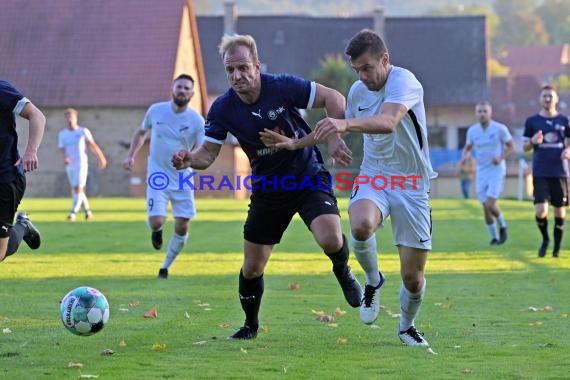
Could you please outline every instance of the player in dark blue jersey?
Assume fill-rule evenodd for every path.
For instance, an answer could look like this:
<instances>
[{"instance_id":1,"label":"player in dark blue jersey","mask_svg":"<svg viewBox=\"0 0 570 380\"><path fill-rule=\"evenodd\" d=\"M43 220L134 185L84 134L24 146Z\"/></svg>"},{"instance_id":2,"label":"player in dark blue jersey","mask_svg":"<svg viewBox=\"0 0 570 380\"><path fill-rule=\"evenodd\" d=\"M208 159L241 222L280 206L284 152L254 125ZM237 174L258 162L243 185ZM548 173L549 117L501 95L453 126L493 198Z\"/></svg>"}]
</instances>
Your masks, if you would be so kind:
<instances>
[{"instance_id":1,"label":"player in dark blue jersey","mask_svg":"<svg viewBox=\"0 0 570 380\"><path fill-rule=\"evenodd\" d=\"M239 276L239 297L245 316L245 324L229 338L236 339L251 339L256 337L259 326L258 314L264 289L263 274L274 245L278 243L294 215L298 213L313 234L314 238L333 263L333 270L350 305L358 308L362 298L362 291L348 264L349 253L347 243L341 229L339 212L336 199L332 191L330 174L326 170L319 152L315 146L293 151L266 147L259 136L266 128L296 139L310 138L311 130L300 115L299 110L313 107L326 109L328 116L343 118L345 102L344 96L337 91L315 83L289 75L261 74L255 39L249 35L224 36L220 45L220 51L231 88L213 103L206 119L205 143L192 152L182 151L172 157L173 165L178 169L190 166L196 169L205 169L214 162L228 133L236 137L249 159L254 177L248 215L244 227L244 261ZM350 152L339 136L327 140L332 156L341 163L350 163ZM284 177L288 179L286 188L283 181Z\"/></svg>"},{"instance_id":2,"label":"player in dark blue jersey","mask_svg":"<svg viewBox=\"0 0 570 380\"><path fill-rule=\"evenodd\" d=\"M556 108L559 98L555 88L550 85L542 87L540 95L540 103L542 107L540 112L528 118L525 124L523 150L528 151L533 150L533 190L535 210L535 218L539 229L542 235L542 242L538 251L538 257L544 257L548 248L550 240L547 228L548 224L547 218L550 203L554 209L555 222L553 234L554 238L553 257L559 257L563 234L566 211L568 204L567 161L570 157L570 126L568 117L559 113Z\"/></svg>"},{"instance_id":3,"label":"player in dark blue jersey","mask_svg":"<svg viewBox=\"0 0 570 380\"><path fill-rule=\"evenodd\" d=\"M16 218L16 224L12 224L20 202L24 194L26 185L25 173L37 169L38 165L37 151L42 139L46 121L42 112L37 108L12 85L8 81L0 80L0 261L15 253L23 239L33 250L40 247L40 233L30 221L26 213L20 211ZM16 129L15 114L29 120L29 135L25 152L21 157L18 151L18 135Z\"/></svg>"}]
</instances>

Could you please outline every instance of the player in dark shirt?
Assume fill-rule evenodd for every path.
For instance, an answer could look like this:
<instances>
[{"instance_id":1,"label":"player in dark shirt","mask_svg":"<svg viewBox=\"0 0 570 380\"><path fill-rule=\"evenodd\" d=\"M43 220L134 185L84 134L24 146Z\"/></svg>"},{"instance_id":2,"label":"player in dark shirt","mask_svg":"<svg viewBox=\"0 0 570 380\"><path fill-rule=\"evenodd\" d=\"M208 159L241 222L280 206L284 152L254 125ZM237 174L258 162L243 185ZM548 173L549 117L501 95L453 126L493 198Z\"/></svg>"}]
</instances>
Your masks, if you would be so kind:
<instances>
[{"instance_id":1,"label":"player in dark shirt","mask_svg":"<svg viewBox=\"0 0 570 380\"><path fill-rule=\"evenodd\" d=\"M196 169L206 169L215 160L228 133L235 137L248 157L252 168L251 195L248 215L244 227L244 261L239 276L239 297L245 316L245 324L229 338L234 339L252 339L256 337L259 326L258 314L264 289L263 274L274 245L278 243L294 215L298 213L312 233L316 241L333 263L333 270L349 304L354 307L359 307L362 297L361 287L348 266L349 253L346 239L342 233L337 202L332 190L330 174L325 169L320 153L315 146L293 151L268 148L260 138L260 133L267 129L298 139L309 138L311 130L300 115L299 110L313 107L326 109L328 115L343 119L345 102L343 95L336 91L316 83L289 75L261 74L255 41L251 36L235 35L223 37L220 47L220 51L231 88L213 103L207 117L206 124L205 143L192 152L182 151L172 157L173 165L178 169L190 166ZM341 163L350 163L350 152L341 137L335 136L327 140L332 156Z\"/></svg>"},{"instance_id":2,"label":"player in dark shirt","mask_svg":"<svg viewBox=\"0 0 570 380\"><path fill-rule=\"evenodd\" d=\"M541 88L540 103L542 107L540 112L528 118L525 124L523 150L528 151L533 150L533 163L532 167L533 177L535 216L538 227L542 235L542 242L538 251L538 257L544 257L548 248L550 240L547 228L548 224L547 218L550 203L554 209L555 224L553 234L554 238L553 257L559 257L563 234L566 210L568 204L567 161L570 157L569 141L570 137L570 126L568 117L559 113L556 108L559 99L556 90L553 86L548 85Z\"/></svg>"},{"instance_id":3,"label":"player in dark shirt","mask_svg":"<svg viewBox=\"0 0 570 380\"><path fill-rule=\"evenodd\" d=\"M34 171L38 166L37 151L42 139L46 121L42 112L37 108L12 85L8 81L0 80L0 261L15 253L23 239L33 250L40 247L40 233L30 221L26 213L20 211L16 218L16 223L12 225L20 202L24 194L26 186L25 172ZM29 120L29 135L25 153L20 157L18 150L18 135L16 129L15 114Z\"/></svg>"}]
</instances>

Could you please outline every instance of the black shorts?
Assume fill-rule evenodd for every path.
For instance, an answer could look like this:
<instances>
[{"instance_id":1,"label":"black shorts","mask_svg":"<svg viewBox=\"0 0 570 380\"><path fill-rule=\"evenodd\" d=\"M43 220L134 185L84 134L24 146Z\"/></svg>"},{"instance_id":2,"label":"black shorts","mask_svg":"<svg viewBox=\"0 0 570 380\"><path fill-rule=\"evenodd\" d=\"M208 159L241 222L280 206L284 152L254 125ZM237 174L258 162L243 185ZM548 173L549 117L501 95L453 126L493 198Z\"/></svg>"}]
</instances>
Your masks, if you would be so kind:
<instances>
[{"instance_id":1,"label":"black shorts","mask_svg":"<svg viewBox=\"0 0 570 380\"><path fill-rule=\"evenodd\" d=\"M14 181L5 183L0 183L0 237L8 237L9 232L8 231L11 227L17 210L26 188L26 180L24 175L18 175Z\"/></svg>"},{"instance_id":2,"label":"black shorts","mask_svg":"<svg viewBox=\"0 0 570 380\"><path fill-rule=\"evenodd\" d=\"M545 203L549 203L555 207L563 207L568 206L568 187L567 178L555 178L533 177L533 186L534 204Z\"/></svg>"},{"instance_id":3,"label":"black shorts","mask_svg":"<svg viewBox=\"0 0 570 380\"><path fill-rule=\"evenodd\" d=\"M298 213L308 228L313 220L320 215L331 214L340 215L336 198L332 190L330 173L326 172L321 172L311 180L315 187L298 190L273 192L269 191L253 191L250 200L248 215L244 225L244 239L257 244L271 245L279 243L293 216ZM319 180L320 186L316 186Z\"/></svg>"}]
</instances>

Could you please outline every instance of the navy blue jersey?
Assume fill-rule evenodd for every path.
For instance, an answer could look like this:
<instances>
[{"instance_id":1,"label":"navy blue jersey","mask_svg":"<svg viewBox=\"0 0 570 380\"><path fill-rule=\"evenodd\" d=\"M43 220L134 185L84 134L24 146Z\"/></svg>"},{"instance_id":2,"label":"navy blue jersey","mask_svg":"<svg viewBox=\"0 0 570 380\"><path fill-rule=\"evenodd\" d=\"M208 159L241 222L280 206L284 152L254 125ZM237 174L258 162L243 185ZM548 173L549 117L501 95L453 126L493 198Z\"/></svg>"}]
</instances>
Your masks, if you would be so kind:
<instances>
[{"instance_id":1,"label":"navy blue jersey","mask_svg":"<svg viewBox=\"0 0 570 380\"><path fill-rule=\"evenodd\" d=\"M570 138L570 127L568 117L561 114L554 117L544 117L539 114L536 114L526 119L523 137L530 139L541 129L544 137L543 143L534 146L533 163L533 177L544 177L559 178L566 177L566 173L564 169L563 163L560 157L565 146L564 138Z\"/></svg>"},{"instance_id":2,"label":"navy blue jersey","mask_svg":"<svg viewBox=\"0 0 570 380\"><path fill-rule=\"evenodd\" d=\"M231 88L213 103L207 116L205 128L206 141L222 144L227 136L228 132L235 136L250 161L253 175L260 178L282 178L286 176L294 176L300 184L304 178L311 177L323 169L323 161L319 151L316 147L308 147L294 151L284 150L279 150L265 146L260 139L259 133L266 128L282 134L288 137L299 139L312 131L300 115L299 109L308 108L311 94L311 82L291 75L283 74L279 75L261 74L261 92L258 100L252 104L245 104Z\"/></svg>"},{"instance_id":3,"label":"navy blue jersey","mask_svg":"<svg viewBox=\"0 0 570 380\"><path fill-rule=\"evenodd\" d=\"M15 116L13 112L17 104L24 96L8 82L0 79L0 183L12 182L15 179L18 172L18 168L14 166L15 162L19 159L18 148L17 150L18 138L16 128Z\"/></svg>"}]
</instances>

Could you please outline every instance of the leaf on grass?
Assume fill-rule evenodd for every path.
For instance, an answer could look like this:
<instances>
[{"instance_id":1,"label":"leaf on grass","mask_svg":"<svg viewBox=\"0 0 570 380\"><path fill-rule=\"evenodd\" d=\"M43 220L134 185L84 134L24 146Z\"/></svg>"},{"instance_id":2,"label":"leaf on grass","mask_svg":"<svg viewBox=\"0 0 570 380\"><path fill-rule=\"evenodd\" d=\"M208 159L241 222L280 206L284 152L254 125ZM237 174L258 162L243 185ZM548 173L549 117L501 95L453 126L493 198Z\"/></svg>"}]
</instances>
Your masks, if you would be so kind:
<instances>
[{"instance_id":1,"label":"leaf on grass","mask_svg":"<svg viewBox=\"0 0 570 380\"><path fill-rule=\"evenodd\" d=\"M202 345L207 343L207 341L198 341L193 343L195 345Z\"/></svg>"},{"instance_id":2,"label":"leaf on grass","mask_svg":"<svg viewBox=\"0 0 570 380\"><path fill-rule=\"evenodd\" d=\"M158 318L158 307L156 306L154 307L153 307L146 312L144 314L144 318Z\"/></svg>"},{"instance_id":3,"label":"leaf on grass","mask_svg":"<svg viewBox=\"0 0 570 380\"><path fill-rule=\"evenodd\" d=\"M138 300L130 303L129 302L129 306L132 308L136 308L140 306L140 302Z\"/></svg>"},{"instance_id":4,"label":"leaf on grass","mask_svg":"<svg viewBox=\"0 0 570 380\"><path fill-rule=\"evenodd\" d=\"M454 305L453 300L449 298L447 299L447 303L444 303L442 306L442 308L447 309L452 309Z\"/></svg>"},{"instance_id":5,"label":"leaf on grass","mask_svg":"<svg viewBox=\"0 0 570 380\"><path fill-rule=\"evenodd\" d=\"M118 310L122 312L129 312L130 310L131 309L123 308L119 308Z\"/></svg>"},{"instance_id":6,"label":"leaf on grass","mask_svg":"<svg viewBox=\"0 0 570 380\"><path fill-rule=\"evenodd\" d=\"M394 318L399 318L400 316L400 314L398 313L394 313L390 310L386 310L386 312L389 316L390 317L396 319Z\"/></svg>"},{"instance_id":7,"label":"leaf on grass","mask_svg":"<svg viewBox=\"0 0 570 380\"><path fill-rule=\"evenodd\" d=\"M81 378L97 378L100 376L98 375L86 374L82 374L78 377Z\"/></svg>"},{"instance_id":8,"label":"leaf on grass","mask_svg":"<svg viewBox=\"0 0 570 380\"><path fill-rule=\"evenodd\" d=\"M223 322L218 325L221 328L229 328L230 326L230 324L226 322Z\"/></svg>"},{"instance_id":9,"label":"leaf on grass","mask_svg":"<svg viewBox=\"0 0 570 380\"><path fill-rule=\"evenodd\" d=\"M523 310L525 310L533 312L552 312L553 310L553 308L551 306L547 305L541 308L538 307L530 306L526 309Z\"/></svg>"},{"instance_id":10,"label":"leaf on grass","mask_svg":"<svg viewBox=\"0 0 570 380\"><path fill-rule=\"evenodd\" d=\"M125 341L126 340L121 340L120 342L119 340L118 346L121 347L126 347L127 345Z\"/></svg>"},{"instance_id":11,"label":"leaf on grass","mask_svg":"<svg viewBox=\"0 0 570 380\"><path fill-rule=\"evenodd\" d=\"M316 315L323 315L325 314L324 311L320 310L317 310L311 309L311 312Z\"/></svg>"},{"instance_id":12,"label":"leaf on grass","mask_svg":"<svg viewBox=\"0 0 570 380\"><path fill-rule=\"evenodd\" d=\"M370 327L372 329L377 329L380 327L376 324L371 324Z\"/></svg>"},{"instance_id":13,"label":"leaf on grass","mask_svg":"<svg viewBox=\"0 0 570 380\"><path fill-rule=\"evenodd\" d=\"M265 333L269 332L268 331L268 327L264 325L262 325L261 327L260 325L260 330Z\"/></svg>"},{"instance_id":14,"label":"leaf on grass","mask_svg":"<svg viewBox=\"0 0 570 380\"><path fill-rule=\"evenodd\" d=\"M347 338L342 337L338 337L336 341L337 344L342 345L346 344L347 342Z\"/></svg>"},{"instance_id":15,"label":"leaf on grass","mask_svg":"<svg viewBox=\"0 0 570 380\"><path fill-rule=\"evenodd\" d=\"M9 320L9 318L5 316L1 315L0 316L0 320L7 321Z\"/></svg>"},{"instance_id":16,"label":"leaf on grass","mask_svg":"<svg viewBox=\"0 0 570 380\"><path fill-rule=\"evenodd\" d=\"M102 350L100 354L104 356L110 356L114 354L114 351L111 349L106 349Z\"/></svg>"},{"instance_id":17,"label":"leaf on grass","mask_svg":"<svg viewBox=\"0 0 570 380\"><path fill-rule=\"evenodd\" d=\"M550 283L554 283L556 280L556 278L554 277L550 277L549 280Z\"/></svg>"},{"instance_id":18,"label":"leaf on grass","mask_svg":"<svg viewBox=\"0 0 570 380\"><path fill-rule=\"evenodd\" d=\"M78 362L69 362L68 364L68 368L83 368L83 364Z\"/></svg>"},{"instance_id":19,"label":"leaf on grass","mask_svg":"<svg viewBox=\"0 0 570 380\"><path fill-rule=\"evenodd\" d=\"M564 313L560 315L561 320L562 319L566 319L568 318L568 314L566 313Z\"/></svg>"},{"instance_id":20,"label":"leaf on grass","mask_svg":"<svg viewBox=\"0 0 570 380\"><path fill-rule=\"evenodd\" d=\"M338 326L338 324L336 323L329 323L328 326L333 328L337 328Z\"/></svg>"},{"instance_id":21,"label":"leaf on grass","mask_svg":"<svg viewBox=\"0 0 570 380\"><path fill-rule=\"evenodd\" d=\"M3 328L2 332L5 334L9 334L13 332L12 331L10 328Z\"/></svg>"},{"instance_id":22,"label":"leaf on grass","mask_svg":"<svg viewBox=\"0 0 570 380\"><path fill-rule=\"evenodd\" d=\"M300 284L297 282L293 282L288 285L288 289L293 291L301 289L300 288Z\"/></svg>"},{"instance_id":23,"label":"leaf on grass","mask_svg":"<svg viewBox=\"0 0 570 380\"><path fill-rule=\"evenodd\" d=\"M452 347L455 349L458 349L462 347L460 345L456 345Z\"/></svg>"},{"instance_id":24,"label":"leaf on grass","mask_svg":"<svg viewBox=\"0 0 570 380\"><path fill-rule=\"evenodd\" d=\"M333 316L324 314L325 315L317 315L315 319L318 321L328 323L334 322L334 320L335 320Z\"/></svg>"},{"instance_id":25,"label":"leaf on grass","mask_svg":"<svg viewBox=\"0 0 570 380\"><path fill-rule=\"evenodd\" d=\"M552 347L555 345L551 343L544 343L542 344L538 344L538 347L543 348L547 348Z\"/></svg>"},{"instance_id":26,"label":"leaf on grass","mask_svg":"<svg viewBox=\"0 0 570 380\"><path fill-rule=\"evenodd\" d=\"M430 354L434 355L438 355L438 353L434 352L431 347L428 347L427 349L427 353Z\"/></svg>"},{"instance_id":27,"label":"leaf on grass","mask_svg":"<svg viewBox=\"0 0 570 380\"><path fill-rule=\"evenodd\" d=\"M347 312L343 310L339 307L337 307L334 312L334 315L337 317L341 317L345 315L346 313Z\"/></svg>"},{"instance_id":28,"label":"leaf on grass","mask_svg":"<svg viewBox=\"0 0 570 380\"><path fill-rule=\"evenodd\" d=\"M188 312L186 310L184 314L185 318L190 319L190 316Z\"/></svg>"},{"instance_id":29,"label":"leaf on grass","mask_svg":"<svg viewBox=\"0 0 570 380\"><path fill-rule=\"evenodd\" d=\"M155 351L162 351L166 348L166 344L156 343L152 345L152 350Z\"/></svg>"},{"instance_id":30,"label":"leaf on grass","mask_svg":"<svg viewBox=\"0 0 570 380\"><path fill-rule=\"evenodd\" d=\"M537 321L529 323L529 326L536 327L541 326L543 323L540 321Z\"/></svg>"},{"instance_id":31,"label":"leaf on grass","mask_svg":"<svg viewBox=\"0 0 570 380\"><path fill-rule=\"evenodd\" d=\"M198 306L201 307L208 307L211 305L208 303L199 303Z\"/></svg>"},{"instance_id":32,"label":"leaf on grass","mask_svg":"<svg viewBox=\"0 0 570 380\"><path fill-rule=\"evenodd\" d=\"M247 349L246 349L242 347L240 347L240 352L244 354L247 354L248 353Z\"/></svg>"},{"instance_id":33,"label":"leaf on grass","mask_svg":"<svg viewBox=\"0 0 570 380\"><path fill-rule=\"evenodd\" d=\"M468 373L472 373L472 369L470 368L463 368L461 371L461 373L468 374Z\"/></svg>"}]
</instances>

